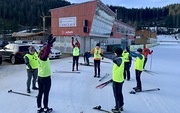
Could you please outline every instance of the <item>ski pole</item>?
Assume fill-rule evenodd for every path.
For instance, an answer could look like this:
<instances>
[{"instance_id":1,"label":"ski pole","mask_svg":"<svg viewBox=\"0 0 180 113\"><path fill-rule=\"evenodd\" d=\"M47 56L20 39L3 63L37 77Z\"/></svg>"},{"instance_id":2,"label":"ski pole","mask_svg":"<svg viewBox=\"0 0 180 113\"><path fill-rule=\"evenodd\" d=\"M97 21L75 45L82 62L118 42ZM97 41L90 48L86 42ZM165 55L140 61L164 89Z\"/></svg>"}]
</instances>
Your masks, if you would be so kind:
<instances>
[{"instance_id":1,"label":"ski pole","mask_svg":"<svg viewBox=\"0 0 180 113\"><path fill-rule=\"evenodd\" d=\"M150 70L151 72L152 62L152 55L151 53L151 59L150 66Z\"/></svg>"}]
</instances>

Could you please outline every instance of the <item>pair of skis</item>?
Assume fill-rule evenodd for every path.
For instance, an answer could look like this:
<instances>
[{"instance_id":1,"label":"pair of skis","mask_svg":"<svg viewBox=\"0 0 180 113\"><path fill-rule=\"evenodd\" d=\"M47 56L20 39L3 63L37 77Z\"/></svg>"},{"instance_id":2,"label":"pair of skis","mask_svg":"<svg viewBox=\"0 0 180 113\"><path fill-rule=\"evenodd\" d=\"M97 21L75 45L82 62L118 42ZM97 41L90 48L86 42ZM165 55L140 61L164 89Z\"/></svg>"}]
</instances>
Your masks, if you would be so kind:
<instances>
[{"instance_id":1,"label":"pair of skis","mask_svg":"<svg viewBox=\"0 0 180 113\"><path fill-rule=\"evenodd\" d=\"M111 80L109 80L103 83L96 86L96 88L100 88L101 89L108 85L108 84L112 82L112 78Z\"/></svg>"}]
</instances>

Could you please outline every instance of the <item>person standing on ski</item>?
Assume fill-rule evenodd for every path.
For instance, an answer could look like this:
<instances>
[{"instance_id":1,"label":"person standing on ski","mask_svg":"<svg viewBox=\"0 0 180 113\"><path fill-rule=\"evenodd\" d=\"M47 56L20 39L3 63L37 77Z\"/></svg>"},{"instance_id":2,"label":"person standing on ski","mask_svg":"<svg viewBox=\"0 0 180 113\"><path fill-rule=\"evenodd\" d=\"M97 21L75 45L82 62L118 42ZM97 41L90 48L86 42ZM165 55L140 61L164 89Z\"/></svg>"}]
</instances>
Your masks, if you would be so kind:
<instances>
[{"instance_id":1,"label":"person standing on ski","mask_svg":"<svg viewBox=\"0 0 180 113\"><path fill-rule=\"evenodd\" d=\"M84 53L84 63L87 65L91 65L89 63L89 59L91 56L90 51L88 51Z\"/></svg>"},{"instance_id":2,"label":"person standing on ski","mask_svg":"<svg viewBox=\"0 0 180 113\"><path fill-rule=\"evenodd\" d=\"M117 57L113 59L113 64L114 62L112 72L113 90L114 95L115 99L115 108L112 109L112 112L115 113L120 113L123 109L124 102L122 90L123 85L124 81L124 57L122 56L123 50L121 48L117 48L115 51L115 56Z\"/></svg>"},{"instance_id":3,"label":"person standing on ski","mask_svg":"<svg viewBox=\"0 0 180 113\"><path fill-rule=\"evenodd\" d=\"M36 83L38 72L38 54L36 53L36 49L32 46L31 46L27 49L29 49L29 53L27 53L24 57L25 62L27 71L28 78L27 81L26 85L27 83L27 93L31 93L30 88L32 76L33 78L32 85L32 89L34 90L38 90L37 86L36 88Z\"/></svg>"},{"instance_id":4,"label":"person standing on ski","mask_svg":"<svg viewBox=\"0 0 180 113\"><path fill-rule=\"evenodd\" d=\"M72 40L73 54L73 58L72 71L74 71L75 64L76 62L76 69L78 72L78 63L80 52L80 44L78 40L77 39L76 37L76 42L74 45L74 39L72 36Z\"/></svg>"},{"instance_id":5,"label":"person standing on ski","mask_svg":"<svg viewBox=\"0 0 180 113\"><path fill-rule=\"evenodd\" d=\"M48 113L53 110L51 109L53 108L49 108L48 106L49 94L51 86L51 70L49 56L50 51L51 47L55 41L57 39L53 38L53 37L52 33L51 36L50 34L47 41L47 45L44 45L41 49L41 50L38 55L39 68L38 69L38 82L39 90L37 98L37 105L38 109L37 112L40 113ZM42 97L44 94L43 100L44 108L41 107Z\"/></svg>"},{"instance_id":6,"label":"person standing on ski","mask_svg":"<svg viewBox=\"0 0 180 113\"><path fill-rule=\"evenodd\" d=\"M145 57L144 66L143 64L143 68L144 70L148 57L148 55L153 53L153 49L151 52L150 49L149 50L148 46L147 44L145 48L144 48L142 53L143 53Z\"/></svg>"},{"instance_id":7,"label":"person standing on ski","mask_svg":"<svg viewBox=\"0 0 180 113\"><path fill-rule=\"evenodd\" d=\"M133 52L130 52L130 54L133 55L131 56L136 58L135 61L134 66L136 78L137 86L132 88L137 92L141 92L142 90L141 78L141 74L143 70L143 68L145 57L142 53L142 49L140 47L138 50L137 48L137 53Z\"/></svg>"},{"instance_id":8,"label":"person standing on ski","mask_svg":"<svg viewBox=\"0 0 180 113\"><path fill-rule=\"evenodd\" d=\"M94 54L94 69L95 73L94 77L96 77L97 75L97 69L98 67L98 78L100 78L100 68L101 56L103 61L104 57L101 47L100 49L100 43L97 43L95 48L92 49L90 53L93 54Z\"/></svg>"},{"instance_id":9,"label":"person standing on ski","mask_svg":"<svg viewBox=\"0 0 180 113\"><path fill-rule=\"evenodd\" d=\"M129 82L130 78L130 70L132 58L129 53L130 51L128 47L126 47L125 51L124 49L122 56L123 54L125 64L124 73L124 79L126 79L126 75L127 75L127 79Z\"/></svg>"}]
</instances>

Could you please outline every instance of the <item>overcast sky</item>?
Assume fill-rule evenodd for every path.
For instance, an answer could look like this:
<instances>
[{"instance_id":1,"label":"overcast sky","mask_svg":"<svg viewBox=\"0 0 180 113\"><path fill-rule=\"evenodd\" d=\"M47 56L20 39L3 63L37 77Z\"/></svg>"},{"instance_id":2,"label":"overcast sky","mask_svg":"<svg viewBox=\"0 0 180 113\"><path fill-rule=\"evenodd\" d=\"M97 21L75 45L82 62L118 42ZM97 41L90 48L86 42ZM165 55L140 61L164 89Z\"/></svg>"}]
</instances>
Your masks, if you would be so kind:
<instances>
[{"instance_id":1,"label":"overcast sky","mask_svg":"<svg viewBox=\"0 0 180 113\"><path fill-rule=\"evenodd\" d=\"M149 7L151 8L156 7L161 7L169 5L169 4L180 3L180 0L101 0L104 4L108 5L119 6L123 6L127 8L144 8ZM91 0L66 0L72 3L79 3L89 1Z\"/></svg>"}]
</instances>

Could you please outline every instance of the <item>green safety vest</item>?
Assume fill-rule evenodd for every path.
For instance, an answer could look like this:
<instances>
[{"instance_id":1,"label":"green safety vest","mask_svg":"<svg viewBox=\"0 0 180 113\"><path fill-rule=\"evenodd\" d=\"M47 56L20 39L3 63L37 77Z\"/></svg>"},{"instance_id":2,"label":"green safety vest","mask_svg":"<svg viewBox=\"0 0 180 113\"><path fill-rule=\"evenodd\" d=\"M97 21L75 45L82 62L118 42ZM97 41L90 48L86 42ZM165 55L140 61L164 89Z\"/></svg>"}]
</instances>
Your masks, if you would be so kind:
<instances>
[{"instance_id":1,"label":"green safety vest","mask_svg":"<svg viewBox=\"0 0 180 113\"><path fill-rule=\"evenodd\" d=\"M27 56L25 57L28 57L30 66L33 68L31 69L37 69L38 67L38 56L36 52L32 55L33 54L27 54L23 57ZM26 65L26 69L29 69L28 65L27 67Z\"/></svg>"},{"instance_id":2,"label":"green safety vest","mask_svg":"<svg viewBox=\"0 0 180 113\"><path fill-rule=\"evenodd\" d=\"M78 47L74 47L73 50L73 56L79 56L79 48Z\"/></svg>"},{"instance_id":3,"label":"green safety vest","mask_svg":"<svg viewBox=\"0 0 180 113\"><path fill-rule=\"evenodd\" d=\"M45 61L44 61L40 59L38 60L39 64L38 76L43 77L47 77L51 75L51 71L50 62L49 58Z\"/></svg>"},{"instance_id":4,"label":"green safety vest","mask_svg":"<svg viewBox=\"0 0 180 113\"><path fill-rule=\"evenodd\" d=\"M129 58L129 52L123 52L124 62L129 62L130 61Z\"/></svg>"},{"instance_id":5,"label":"green safety vest","mask_svg":"<svg viewBox=\"0 0 180 113\"><path fill-rule=\"evenodd\" d=\"M145 60L145 56L141 54L143 58L141 59L138 57L136 57L135 64L134 65L134 69L141 71L143 70L144 60Z\"/></svg>"},{"instance_id":6,"label":"green safety vest","mask_svg":"<svg viewBox=\"0 0 180 113\"><path fill-rule=\"evenodd\" d=\"M118 68L117 64L114 63L112 73L112 80L116 82L119 82L120 83L124 81L124 58L122 57L118 57L122 59L122 62L120 66Z\"/></svg>"},{"instance_id":7,"label":"green safety vest","mask_svg":"<svg viewBox=\"0 0 180 113\"><path fill-rule=\"evenodd\" d=\"M97 49L96 47L94 50L94 59L100 59L101 57L100 52L101 54L101 48Z\"/></svg>"}]
</instances>

